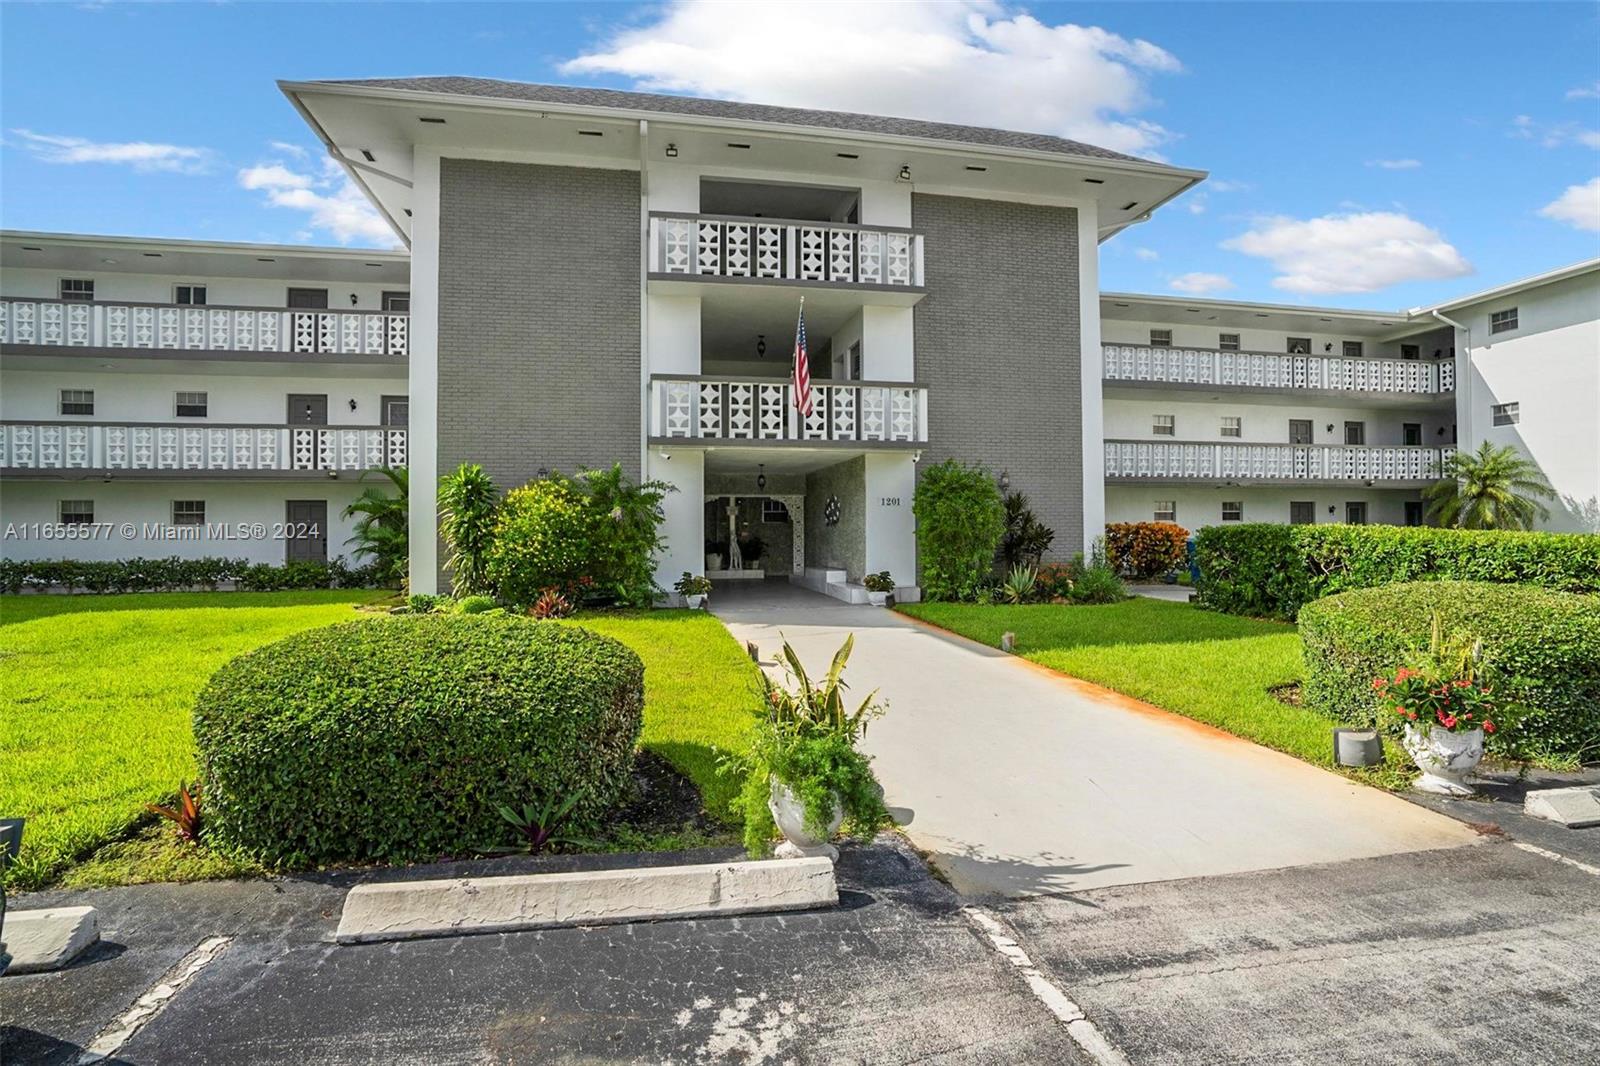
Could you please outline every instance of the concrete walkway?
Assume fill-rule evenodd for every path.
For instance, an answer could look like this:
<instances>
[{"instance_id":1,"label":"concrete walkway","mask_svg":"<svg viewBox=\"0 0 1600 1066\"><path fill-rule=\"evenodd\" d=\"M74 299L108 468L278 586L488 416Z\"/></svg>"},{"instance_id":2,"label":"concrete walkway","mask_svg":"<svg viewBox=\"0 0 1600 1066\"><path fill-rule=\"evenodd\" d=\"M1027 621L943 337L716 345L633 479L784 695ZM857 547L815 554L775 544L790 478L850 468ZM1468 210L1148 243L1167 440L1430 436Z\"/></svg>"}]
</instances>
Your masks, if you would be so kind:
<instances>
[{"instance_id":1,"label":"concrete walkway","mask_svg":"<svg viewBox=\"0 0 1600 1066\"><path fill-rule=\"evenodd\" d=\"M1464 824L1227 734L1058 675L996 650L918 624L889 610L847 605L785 584L771 583L712 594L712 608L740 641L755 641L770 662L787 636L810 669L820 672L847 632L856 634L856 648L846 675L858 697L877 687L890 704L889 714L872 724L865 741L892 807L911 838L962 893L978 896L1072 893L1095 888L1337 861L1469 844L1479 838Z\"/></svg>"}]
</instances>

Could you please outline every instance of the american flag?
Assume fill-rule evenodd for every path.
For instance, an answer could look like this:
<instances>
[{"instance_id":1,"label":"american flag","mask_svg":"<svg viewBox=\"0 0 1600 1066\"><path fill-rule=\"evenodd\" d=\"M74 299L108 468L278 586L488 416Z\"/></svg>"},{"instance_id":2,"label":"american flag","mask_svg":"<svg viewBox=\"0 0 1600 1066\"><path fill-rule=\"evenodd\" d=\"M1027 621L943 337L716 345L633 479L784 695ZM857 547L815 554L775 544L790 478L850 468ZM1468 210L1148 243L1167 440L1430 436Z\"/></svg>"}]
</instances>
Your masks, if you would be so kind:
<instances>
[{"instance_id":1,"label":"american flag","mask_svg":"<svg viewBox=\"0 0 1600 1066\"><path fill-rule=\"evenodd\" d=\"M810 377L803 309L804 298L802 296L797 326L792 374L793 396L794 405L803 417L811 417L813 408L810 385Z\"/></svg>"}]
</instances>

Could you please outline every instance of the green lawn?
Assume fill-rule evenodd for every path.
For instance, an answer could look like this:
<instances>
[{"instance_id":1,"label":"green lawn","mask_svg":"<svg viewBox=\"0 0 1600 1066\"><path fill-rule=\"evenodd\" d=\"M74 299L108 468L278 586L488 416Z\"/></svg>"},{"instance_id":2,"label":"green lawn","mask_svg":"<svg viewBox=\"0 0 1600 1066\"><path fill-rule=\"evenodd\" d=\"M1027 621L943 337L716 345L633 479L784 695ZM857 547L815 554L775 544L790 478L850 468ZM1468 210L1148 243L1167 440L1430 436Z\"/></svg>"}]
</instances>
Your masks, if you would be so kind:
<instances>
[{"instance_id":1,"label":"green lawn","mask_svg":"<svg viewBox=\"0 0 1600 1066\"><path fill-rule=\"evenodd\" d=\"M1331 721L1317 713L1280 702L1268 689L1303 680L1301 642L1293 626L1202 611L1186 604L1136 597L1116 604L1096 606L1039 605L989 606L943 603L908 604L898 608L905 613L997 648L1003 632L1015 632L1017 653L1041 665L1103 686L1320 765L1332 766Z\"/></svg>"},{"instance_id":2,"label":"green lawn","mask_svg":"<svg viewBox=\"0 0 1600 1066\"><path fill-rule=\"evenodd\" d=\"M18 887L37 887L147 818L144 803L163 800L196 774L190 716L194 696L216 668L234 656L294 632L360 617L352 605L383 597L375 592L316 591L271 593L185 593L112 596L0 596L0 815L28 818L22 859L7 877ZM724 818L735 786L715 776L715 749L742 748L755 704L756 667L718 621L702 612L665 611L584 615L575 621L628 643L645 659L647 695L642 744L666 757L701 789L710 812ZM92 882L158 879L224 874L237 869L165 846L170 834L146 831L98 856Z\"/></svg>"}]
</instances>

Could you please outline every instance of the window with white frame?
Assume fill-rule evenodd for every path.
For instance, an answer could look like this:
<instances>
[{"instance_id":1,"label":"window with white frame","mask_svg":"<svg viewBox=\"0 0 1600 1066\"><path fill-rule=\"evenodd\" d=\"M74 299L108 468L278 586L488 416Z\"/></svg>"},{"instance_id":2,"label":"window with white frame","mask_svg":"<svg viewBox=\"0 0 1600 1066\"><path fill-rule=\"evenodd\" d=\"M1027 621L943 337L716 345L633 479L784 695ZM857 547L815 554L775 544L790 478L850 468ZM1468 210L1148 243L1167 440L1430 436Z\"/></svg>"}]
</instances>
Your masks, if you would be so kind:
<instances>
[{"instance_id":1,"label":"window with white frame","mask_svg":"<svg viewBox=\"0 0 1600 1066\"><path fill-rule=\"evenodd\" d=\"M1158 435L1175 436L1175 416L1170 414L1154 414L1152 425L1152 433Z\"/></svg>"},{"instance_id":2,"label":"window with white frame","mask_svg":"<svg viewBox=\"0 0 1600 1066\"><path fill-rule=\"evenodd\" d=\"M204 525L206 520L206 504L204 500L175 500L172 504L172 524L176 526L195 525Z\"/></svg>"},{"instance_id":3,"label":"window with white frame","mask_svg":"<svg viewBox=\"0 0 1600 1066\"><path fill-rule=\"evenodd\" d=\"M67 499L58 501L58 522L65 525L90 524L94 523L94 501L87 499Z\"/></svg>"},{"instance_id":4,"label":"window with white frame","mask_svg":"<svg viewBox=\"0 0 1600 1066\"><path fill-rule=\"evenodd\" d=\"M1519 401L1501 404L1491 406L1493 425L1500 426L1520 423L1520 408Z\"/></svg>"},{"instance_id":5,"label":"window with white frame","mask_svg":"<svg viewBox=\"0 0 1600 1066\"><path fill-rule=\"evenodd\" d=\"M176 392L175 413L177 417L208 417L208 393L203 391Z\"/></svg>"},{"instance_id":6,"label":"window with white frame","mask_svg":"<svg viewBox=\"0 0 1600 1066\"><path fill-rule=\"evenodd\" d=\"M1221 505L1221 517L1223 521L1242 521L1243 515L1243 506L1242 501L1224 501Z\"/></svg>"},{"instance_id":7,"label":"window with white frame","mask_svg":"<svg viewBox=\"0 0 1600 1066\"><path fill-rule=\"evenodd\" d=\"M762 522L767 523L786 523L790 521L789 511L784 501L768 498L762 500Z\"/></svg>"},{"instance_id":8,"label":"window with white frame","mask_svg":"<svg viewBox=\"0 0 1600 1066\"><path fill-rule=\"evenodd\" d=\"M94 300L95 284L93 279L73 278L62 278L59 282L59 296L62 301L73 302L88 302Z\"/></svg>"},{"instance_id":9,"label":"window with white frame","mask_svg":"<svg viewBox=\"0 0 1600 1066\"><path fill-rule=\"evenodd\" d=\"M1489 320L1489 332L1493 334L1516 330L1518 326L1518 310L1515 306L1505 310L1491 313Z\"/></svg>"},{"instance_id":10,"label":"window with white frame","mask_svg":"<svg viewBox=\"0 0 1600 1066\"><path fill-rule=\"evenodd\" d=\"M1358 358L1362 357L1364 351L1363 342L1346 340L1342 342L1342 353L1345 358Z\"/></svg>"},{"instance_id":11,"label":"window with white frame","mask_svg":"<svg viewBox=\"0 0 1600 1066\"><path fill-rule=\"evenodd\" d=\"M1176 503L1172 500L1161 500L1154 503L1153 520L1160 522L1176 522Z\"/></svg>"},{"instance_id":12,"label":"window with white frame","mask_svg":"<svg viewBox=\"0 0 1600 1066\"><path fill-rule=\"evenodd\" d=\"M1400 354L1402 359L1411 360L1416 360L1420 359L1420 346L1416 344L1400 344Z\"/></svg>"},{"instance_id":13,"label":"window with white frame","mask_svg":"<svg viewBox=\"0 0 1600 1066\"><path fill-rule=\"evenodd\" d=\"M1291 501L1289 505L1289 524L1315 524L1315 506L1314 501Z\"/></svg>"},{"instance_id":14,"label":"window with white frame","mask_svg":"<svg viewBox=\"0 0 1600 1066\"><path fill-rule=\"evenodd\" d=\"M59 397L59 414L64 415L93 415L95 411L95 398L93 389L61 389Z\"/></svg>"},{"instance_id":15,"label":"window with white frame","mask_svg":"<svg viewBox=\"0 0 1600 1066\"><path fill-rule=\"evenodd\" d=\"M1242 416L1221 416L1220 436L1225 437L1237 438L1242 437Z\"/></svg>"},{"instance_id":16,"label":"window with white frame","mask_svg":"<svg viewBox=\"0 0 1600 1066\"><path fill-rule=\"evenodd\" d=\"M1239 351L1241 346L1240 338L1240 334L1236 333L1220 333L1218 343L1219 350L1224 351Z\"/></svg>"},{"instance_id":17,"label":"window with white frame","mask_svg":"<svg viewBox=\"0 0 1600 1066\"><path fill-rule=\"evenodd\" d=\"M180 305L202 306L207 304L207 285L188 283L174 286L174 302Z\"/></svg>"},{"instance_id":18,"label":"window with white frame","mask_svg":"<svg viewBox=\"0 0 1600 1066\"><path fill-rule=\"evenodd\" d=\"M1172 331L1169 329L1150 329L1150 344L1154 347L1170 347L1172 344Z\"/></svg>"},{"instance_id":19,"label":"window with white frame","mask_svg":"<svg viewBox=\"0 0 1600 1066\"><path fill-rule=\"evenodd\" d=\"M1365 445L1365 421L1347 421L1343 424L1345 429L1344 440L1345 445Z\"/></svg>"}]
</instances>

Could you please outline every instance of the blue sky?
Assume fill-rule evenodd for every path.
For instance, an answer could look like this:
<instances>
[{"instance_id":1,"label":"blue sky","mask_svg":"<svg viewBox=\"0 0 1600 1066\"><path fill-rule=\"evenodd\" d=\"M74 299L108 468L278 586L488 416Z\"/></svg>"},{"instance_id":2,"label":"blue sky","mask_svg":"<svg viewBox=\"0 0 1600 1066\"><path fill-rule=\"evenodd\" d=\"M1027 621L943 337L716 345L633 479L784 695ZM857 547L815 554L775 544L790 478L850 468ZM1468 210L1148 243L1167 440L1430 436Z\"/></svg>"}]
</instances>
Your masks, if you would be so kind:
<instances>
[{"instance_id":1,"label":"blue sky","mask_svg":"<svg viewBox=\"0 0 1600 1066\"><path fill-rule=\"evenodd\" d=\"M1058 133L1212 172L1203 188L1102 246L1104 288L1360 307L1401 308L1465 293L1600 253L1600 4L1434 4L850 4L714 3L685 0L667 4L3 4L0 16L0 224L13 228L263 241L374 244L384 236L365 206L321 158L315 140L274 85L275 79L456 73L670 91L938 118Z\"/></svg>"}]
</instances>

